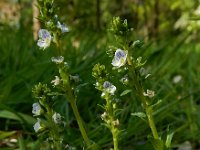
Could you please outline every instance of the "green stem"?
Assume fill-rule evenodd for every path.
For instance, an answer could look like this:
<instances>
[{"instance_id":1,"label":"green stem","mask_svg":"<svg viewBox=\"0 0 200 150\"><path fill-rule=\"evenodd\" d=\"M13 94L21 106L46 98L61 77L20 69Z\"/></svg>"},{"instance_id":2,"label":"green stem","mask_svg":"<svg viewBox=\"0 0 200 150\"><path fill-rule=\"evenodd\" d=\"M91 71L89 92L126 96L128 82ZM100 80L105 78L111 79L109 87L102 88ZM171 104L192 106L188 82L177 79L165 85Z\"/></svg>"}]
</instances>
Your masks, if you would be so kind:
<instances>
[{"instance_id":1,"label":"green stem","mask_svg":"<svg viewBox=\"0 0 200 150\"><path fill-rule=\"evenodd\" d=\"M151 131L153 135L154 139L159 139L158 133L154 122L152 114L152 110L151 106L148 105L148 101L147 101L145 96L143 95L144 91L143 87L142 86L139 82L138 76L137 75L135 71L135 68L131 61L130 57L128 55L127 59L129 67L130 72L132 77L132 79L134 82L134 86L137 91L141 101L142 101L142 103L146 113L149 125L151 129Z\"/></svg>"},{"instance_id":2,"label":"green stem","mask_svg":"<svg viewBox=\"0 0 200 150\"><path fill-rule=\"evenodd\" d=\"M149 107L147 108L146 109L146 114L148 119L149 125L151 129L154 139L159 139L158 133L153 119L152 113L152 109L153 108Z\"/></svg>"},{"instance_id":3,"label":"green stem","mask_svg":"<svg viewBox=\"0 0 200 150\"><path fill-rule=\"evenodd\" d=\"M54 33L54 39L55 37L54 41L58 50L58 54L61 55L63 54L63 52L61 40L59 40L59 38L57 34L58 33Z\"/></svg>"},{"instance_id":4,"label":"green stem","mask_svg":"<svg viewBox=\"0 0 200 150\"><path fill-rule=\"evenodd\" d=\"M113 108L114 109L112 106L112 102L110 98L109 99L109 95L107 95L106 101L106 105L107 107L106 112L109 116L110 120L109 118L110 122L110 127L113 138L114 150L119 150L118 145L118 132L119 134L118 129L118 125L115 125L114 122L115 121L114 116L115 116L114 112Z\"/></svg>"},{"instance_id":5,"label":"green stem","mask_svg":"<svg viewBox=\"0 0 200 150\"><path fill-rule=\"evenodd\" d=\"M112 133L113 137L114 149L115 150L119 150L118 145L118 131L115 127L111 130L113 130Z\"/></svg>"},{"instance_id":6,"label":"green stem","mask_svg":"<svg viewBox=\"0 0 200 150\"><path fill-rule=\"evenodd\" d=\"M63 81L63 85L64 85L66 91L65 92L71 106L76 119L82 136L85 142L87 148L89 148L91 146L90 141L88 137L84 127L83 124L82 120L79 113L76 103L76 100L73 94L73 92L71 88L71 86L69 82L69 76L68 72L64 71L63 68L60 68L59 71L61 77ZM56 37L56 44L58 48L60 54L62 54L63 49L62 51L61 43L58 39L58 37Z\"/></svg>"},{"instance_id":7,"label":"green stem","mask_svg":"<svg viewBox=\"0 0 200 150\"><path fill-rule=\"evenodd\" d=\"M62 79L66 79L64 80L63 80L66 87L66 94L68 98L68 99L73 111L78 124L81 134L85 142L87 147L90 147L90 141L88 137L82 122L82 120L79 113L76 103L76 100L73 94L73 90L72 92L71 87L69 84L69 75L64 73L63 75L61 72L61 75Z\"/></svg>"},{"instance_id":8,"label":"green stem","mask_svg":"<svg viewBox=\"0 0 200 150\"><path fill-rule=\"evenodd\" d=\"M85 129L83 125L82 120L79 113L75 100L70 100L70 103L72 108L77 121L79 126L80 131L85 142L87 147L90 147L90 142L85 130Z\"/></svg>"}]
</instances>

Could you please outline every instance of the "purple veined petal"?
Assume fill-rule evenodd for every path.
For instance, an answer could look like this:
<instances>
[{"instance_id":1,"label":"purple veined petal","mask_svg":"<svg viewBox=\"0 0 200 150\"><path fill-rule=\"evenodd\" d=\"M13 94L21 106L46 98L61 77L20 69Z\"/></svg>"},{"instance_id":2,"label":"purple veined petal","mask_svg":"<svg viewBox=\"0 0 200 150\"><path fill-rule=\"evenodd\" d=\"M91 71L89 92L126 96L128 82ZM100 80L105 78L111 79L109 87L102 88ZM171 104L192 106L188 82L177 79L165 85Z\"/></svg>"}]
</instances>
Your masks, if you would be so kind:
<instances>
[{"instance_id":1,"label":"purple veined petal","mask_svg":"<svg viewBox=\"0 0 200 150\"><path fill-rule=\"evenodd\" d=\"M69 28L64 24L61 24L58 20L57 24L57 28L59 28L63 34L64 33L69 32Z\"/></svg>"},{"instance_id":2,"label":"purple veined petal","mask_svg":"<svg viewBox=\"0 0 200 150\"><path fill-rule=\"evenodd\" d=\"M69 31L69 29L66 25L62 24L61 29L62 33L70 32Z\"/></svg>"},{"instance_id":3,"label":"purple veined petal","mask_svg":"<svg viewBox=\"0 0 200 150\"><path fill-rule=\"evenodd\" d=\"M126 55L124 51L120 49L117 49L115 53L116 58L118 58L118 59L126 57Z\"/></svg>"},{"instance_id":4,"label":"purple veined petal","mask_svg":"<svg viewBox=\"0 0 200 150\"><path fill-rule=\"evenodd\" d=\"M103 85L104 88L106 92L110 93L110 94L114 95L115 91L116 91L116 87L108 81L105 81Z\"/></svg>"},{"instance_id":5,"label":"purple veined petal","mask_svg":"<svg viewBox=\"0 0 200 150\"><path fill-rule=\"evenodd\" d=\"M51 35L49 31L45 29L40 29L38 34L40 39L51 39Z\"/></svg>"},{"instance_id":6,"label":"purple veined petal","mask_svg":"<svg viewBox=\"0 0 200 150\"><path fill-rule=\"evenodd\" d=\"M111 83L107 81L105 81L103 85L103 86L105 89L110 87L111 85Z\"/></svg>"},{"instance_id":7,"label":"purple veined petal","mask_svg":"<svg viewBox=\"0 0 200 150\"><path fill-rule=\"evenodd\" d=\"M32 113L37 116L41 114L42 109L39 103L37 102L38 103L33 103L32 108Z\"/></svg>"},{"instance_id":8,"label":"purple veined petal","mask_svg":"<svg viewBox=\"0 0 200 150\"><path fill-rule=\"evenodd\" d=\"M39 38L37 44L39 47L44 49L50 46L52 38L50 32L48 30L44 29L40 29L38 35L39 33Z\"/></svg>"},{"instance_id":9,"label":"purple veined petal","mask_svg":"<svg viewBox=\"0 0 200 150\"><path fill-rule=\"evenodd\" d=\"M120 67L126 64L126 61L128 52L120 49L117 49L115 53L115 55L113 59L111 64L115 67L119 68Z\"/></svg>"},{"instance_id":10,"label":"purple veined petal","mask_svg":"<svg viewBox=\"0 0 200 150\"><path fill-rule=\"evenodd\" d=\"M115 57L114 57L111 64L115 67L120 67L121 66L120 63L120 59L119 59Z\"/></svg>"},{"instance_id":11,"label":"purple veined petal","mask_svg":"<svg viewBox=\"0 0 200 150\"><path fill-rule=\"evenodd\" d=\"M41 123L40 125L41 120L38 118L37 117L37 122L35 123L33 127L35 131L36 132L38 132L41 128L42 130Z\"/></svg>"}]
</instances>

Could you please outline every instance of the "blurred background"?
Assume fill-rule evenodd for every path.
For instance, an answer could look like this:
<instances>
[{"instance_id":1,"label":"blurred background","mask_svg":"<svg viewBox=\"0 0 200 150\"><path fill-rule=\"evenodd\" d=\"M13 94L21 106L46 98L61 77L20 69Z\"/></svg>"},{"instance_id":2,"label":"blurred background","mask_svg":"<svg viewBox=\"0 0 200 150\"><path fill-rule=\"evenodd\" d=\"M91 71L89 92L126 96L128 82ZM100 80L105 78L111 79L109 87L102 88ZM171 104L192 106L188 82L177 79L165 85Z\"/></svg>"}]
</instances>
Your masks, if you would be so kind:
<instances>
[{"instance_id":1,"label":"blurred background","mask_svg":"<svg viewBox=\"0 0 200 150\"><path fill-rule=\"evenodd\" d=\"M77 103L83 118L87 124L90 138L101 145L103 149L108 149L112 144L112 139L106 128L100 125L101 123L100 115L103 110L96 104L102 104L103 102L94 87L95 80L91 77L91 70L95 63L101 62L109 66L112 60L105 54L108 49L109 43L113 41L107 33L107 29L111 21L113 16L119 16L123 19L127 19L129 26L134 29L132 35L133 40L140 40L144 43L143 47L135 52L137 56L141 56L148 60L145 69L153 75L145 86L156 90L157 99L161 99L162 103L155 107L155 120L160 134L164 137L168 131L174 133L172 145L172 149L184 150L195 150L200 149L200 83L200 21L200 0L85 0L56 0L55 2L58 8L58 15L61 21L65 23L70 28L70 32L63 37L62 42L66 60L70 63L72 74L79 74L84 86L80 87ZM41 139L37 139L33 131L33 125L36 121L32 116L32 104L34 100L31 93L33 86L39 82L49 83L57 73L56 68L50 61L50 58L56 54L54 45L44 51L39 49L36 44L37 40L37 32L43 26L36 19L39 13L36 5L36 0L1 0L0 3L0 110L0 149L37 149ZM128 150L153 149L149 141L147 143L147 135L150 134L150 130L141 119L130 115L131 112L143 111L138 101L132 104L128 101L133 95L128 95L124 97L120 97L124 103L120 104L124 111L120 114L122 125L121 129L126 129L121 136L121 149ZM60 99L57 104L57 108L66 119L68 127L66 134L65 141L70 145L77 145L81 143L80 134L77 129L77 125L70 108L64 99Z\"/></svg>"}]
</instances>

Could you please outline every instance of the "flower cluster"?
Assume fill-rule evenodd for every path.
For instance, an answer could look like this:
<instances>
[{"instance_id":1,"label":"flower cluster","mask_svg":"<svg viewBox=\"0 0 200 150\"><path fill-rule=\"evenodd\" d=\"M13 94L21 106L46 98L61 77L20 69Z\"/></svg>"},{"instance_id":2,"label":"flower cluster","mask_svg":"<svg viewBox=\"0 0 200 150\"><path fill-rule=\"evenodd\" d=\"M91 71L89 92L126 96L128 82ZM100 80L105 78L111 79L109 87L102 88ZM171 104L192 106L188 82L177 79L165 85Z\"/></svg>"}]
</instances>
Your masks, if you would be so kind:
<instances>
[{"instance_id":1,"label":"flower cluster","mask_svg":"<svg viewBox=\"0 0 200 150\"><path fill-rule=\"evenodd\" d=\"M40 48L44 50L45 49L50 46L51 42L58 44L58 38L64 33L69 32L69 28L63 23L61 23L59 19L57 13L56 15L56 10L57 10L53 0L38 0L38 6L40 10L40 15L39 19L44 23L45 29L40 29L38 34L39 36L39 38L37 44L39 47Z\"/></svg>"},{"instance_id":2,"label":"flower cluster","mask_svg":"<svg viewBox=\"0 0 200 150\"><path fill-rule=\"evenodd\" d=\"M114 101L115 93L117 89L108 79L108 77L109 77L104 65L96 64L93 68L92 76L96 78L96 82L95 86L98 90L102 92L101 96L105 101L106 102L103 108L104 108L104 112L101 116L101 118L105 123L105 124L111 132L113 136L113 140L115 147L114 149L119 149L117 148L118 146L118 138L119 131L118 129L119 125L119 121L116 117L116 113L115 113L117 108L116 105L116 101ZM115 57L120 57L119 59L122 57L118 55Z\"/></svg>"},{"instance_id":3,"label":"flower cluster","mask_svg":"<svg viewBox=\"0 0 200 150\"><path fill-rule=\"evenodd\" d=\"M52 149L60 149L57 147L61 147L62 137L60 136L60 132L62 129L62 122L63 124L62 118L60 114L54 111L53 107L55 103L53 97L54 96L53 92L51 92L50 88L45 84L40 83L33 88L33 93L36 99L38 99L38 102L33 103L32 107L32 111L34 118L35 116L37 120L36 122L33 126L34 131L36 132L38 136L44 137L48 137L48 140L51 139L50 145Z\"/></svg>"}]
</instances>

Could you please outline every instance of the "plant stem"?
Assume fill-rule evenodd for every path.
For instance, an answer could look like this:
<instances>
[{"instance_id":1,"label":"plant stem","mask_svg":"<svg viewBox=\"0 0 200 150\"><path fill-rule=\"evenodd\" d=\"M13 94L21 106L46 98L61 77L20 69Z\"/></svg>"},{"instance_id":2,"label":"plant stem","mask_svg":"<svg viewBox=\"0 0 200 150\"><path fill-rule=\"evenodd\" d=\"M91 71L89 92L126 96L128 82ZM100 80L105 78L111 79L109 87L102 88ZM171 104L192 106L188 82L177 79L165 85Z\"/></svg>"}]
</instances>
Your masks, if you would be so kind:
<instances>
[{"instance_id":1,"label":"plant stem","mask_svg":"<svg viewBox=\"0 0 200 150\"><path fill-rule=\"evenodd\" d=\"M118 129L118 125L117 125L113 122L115 122L114 116L115 116L114 112L114 108L112 106L112 101L109 96L110 95L105 96L107 97L106 100L106 112L109 116L109 118L110 124L107 124L111 127L110 128L113 138L114 150L119 150L118 145L118 134L119 136L118 132L119 133Z\"/></svg>"},{"instance_id":2,"label":"plant stem","mask_svg":"<svg viewBox=\"0 0 200 150\"><path fill-rule=\"evenodd\" d=\"M149 125L151 129L154 139L159 139L158 133L153 119L152 113L152 109L153 108L149 107L147 108L146 109L146 114L148 119Z\"/></svg>"},{"instance_id":3,"label":"plant stem","mask_svg":"<svg viewBox=\"0 0 200 150\"><path fill-rule=\"evenodd\" d=\"M154 139L159 139L158 133L153 119L152 112L153 111L151 107L151 106L148 105L148 101L147 101L145 96L143 95L144 91L143 87L142 86L139 82L138 76L137 75L135 71L135 68L131 61L130 57L128 55L127 59L129 67L129 70L131 74L133 82L134 82L134 86L137 91L141 101L142 101L143 106L145 110L145 112L147 116L148 122L151 129L151 131L153 135Z\"/></svg>"},{"instance_id":4,"label":"plant stem","mask_svg":"<svg viewBox=\"0 0 200 150\"><path fill-rule=\"evenodd\" d=\"M61 77L63 81L63 85L64 85L66 91L65 92L69 102L71 106L76 119L79 127L79 129L84 140L87 148L89 148L91 146L90 141L88 137L84 127L83 124L82 120L80 115L76 104L76 100L72 90L71 87L69 80L69 76L68 72L66 72L60 68L59 71ZM58 39L58 37L56 37L56 44L60 54L62 54L62 50L61 43Z\"/></svg>"},{"instance_id":5,"label":"plant stem","mask_svg":"<svg viewBox=\"0 0 200 150\"><path fill-rule=\"evenodd\" d=\"M70 103L72 108L78 124L79 126L80 131L85 142L87 147L90 147L90 142L85 130L84 126L83 125L82 120L79 113L75 100L70 100Z\"/></svg>"},{"instance_id":6,"label":"plant stem","mask_svg":"<svg viewBox=\"0 0 200 150\"><path fill-rule=\"evenodd\" d=\"M73 94L73 90L72 92L71 87L69 84L69 76L68 74L66 75L65 73L65 77L64 75L63 77L61 73L61 77L67 78L68 83L67 81L65 84L66 88L66 94L68 98L68 99L73 111L78 124L81 134L85 142L87 147L90 147L91 144L84 127L83 124L82 120L79 113L76 103L76 100Z\"/></svg>"},{"instance_id":7,"label":"plant stem","mask_svg":"<svg viewBox=\"0 0 200 150\"><path fill-rule=\"evenodd\" d=\"M114 150L119 150L118 145L118 133L116 128L114 127L112 130L113 140L114 146Z\"/></svg>"}]
</instances>

